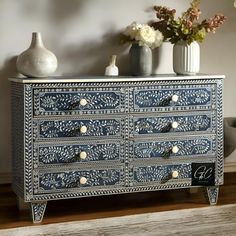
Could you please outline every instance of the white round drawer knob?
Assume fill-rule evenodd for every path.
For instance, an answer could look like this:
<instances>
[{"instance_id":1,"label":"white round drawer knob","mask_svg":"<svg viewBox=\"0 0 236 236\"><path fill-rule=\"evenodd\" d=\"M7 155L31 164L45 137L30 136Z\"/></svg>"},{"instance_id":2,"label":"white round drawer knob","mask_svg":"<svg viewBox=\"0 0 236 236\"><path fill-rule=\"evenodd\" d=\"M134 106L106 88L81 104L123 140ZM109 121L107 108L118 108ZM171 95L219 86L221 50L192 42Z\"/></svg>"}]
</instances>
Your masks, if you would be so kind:
<instances>
[{"instance_id":1,"label":"white round drawer knob","mask_svg":"<svg viewBox=\"0 0 236 236\"><path fill-rule=\"evenodd\" d=\"M177 102L179 98L178 95L173 95L171 99L173 102Z\"/></svg>"},{"instance_id":2,"label":"white round drawer knob","mask_svg":"<svg viewBox=\"0 0 236 236\"><path fill-rule=\"evenodd\" d=\"M85 126L81 126L80 129L80 133L86 133L87 131L87 127Z\"/></svg>"},{"instance_id":3,"label":"white round drawer knob","mask_svg":"<svg viewBox=\"0 0 236 236\"><path fill-rule=\"evenodd\" d=\"M178 171L172 171L172 178L177 178L179 175Z\"/></svg>"},{"instance_id":4,"label":"white round drawer knob","mask_svg":"<svg viewBox=\"0 0 236 236\"><path fill-rule=\"evenodd\" d=\"M86 99L81 99L80 101L80 105L83 106L87 105L87 103L88 103Z\"/></svg>"},{"instance_id":5,"label":"white round drawer knob","mask_svg":"<svg viewBox=\"0 0 236 236\"><path fill-rule=\"evenodd\" d=\"M80 184L82 184L83 185L87 183L87 179L85 177L81 177L80 180Z\"/></svg>"},{"instance_id":6,"label":"white round drawer knob","mask_svg":"<svg viewBox=\"0 0 236 236\"><path fill-rule=\"evenodd\" d=\"M171 127L174 129L175 129L179 126L178 122L175 121L171 123Z\"/></svg>"},{"instance_id":7,"label":"white round drawer knob","mask_svg":"<svg viewBox=\"0 0 236 236\"><path fill-rule=\"evenodd\" d=\"M83 152L80 152L80 159L85 160L87 157L87 153L85 151L81 151Z\"/></svg>"},{"instance_id":8,"label":"white round drawer knob","mask_svg":"<svg viewBox=\"0 0 236 236\"><path fill-rule=\"evenodd\" d=\"M179 148L177 146L173 146L175 147L172 147L172 153L176 154L177 152L178 154Z\"/></svg>"}]
</instances>

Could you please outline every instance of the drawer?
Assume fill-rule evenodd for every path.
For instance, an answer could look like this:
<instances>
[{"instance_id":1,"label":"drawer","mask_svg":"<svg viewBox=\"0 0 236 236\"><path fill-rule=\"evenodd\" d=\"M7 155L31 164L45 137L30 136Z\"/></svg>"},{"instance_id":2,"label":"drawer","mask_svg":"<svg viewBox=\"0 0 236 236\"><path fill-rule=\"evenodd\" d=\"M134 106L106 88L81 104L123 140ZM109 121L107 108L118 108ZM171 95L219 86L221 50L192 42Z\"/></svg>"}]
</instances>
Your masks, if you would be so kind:
<instances>
[{"instance_id":1,"label":"drawer","mask_svg":"<svg viewBox=\"0 0 236 236\"><path fill-rule=\"evenodd\" d=\"M134 141L130 147L130 154L135 159L141 160L139 159L152 159L152 158L161 160L166 159L176 159L190 157L195 158L193 157L198 157L202 158L207 157L216 157L216 140L215 136L206 137L198 136L187 138L178 138L167 140L153 140L149 141L145 140L139 141Z\"/></svg>"},{"instance_id":2,"label":"drawer","mask_svg":"<svg viewBox=\"0 0 236 236\"><path fill-rule=\"evenodd\" d=\"M130 175L132 179L131 181L134 185L151 184L152 182L156 184L164 184L168 182L178 181L183 180L187 180L191 179L191 164L177 164L173 165L168 165L160 166L156 165L142 166L132 167Z\"/></svg>"},{"instance_id":3,"label":"drawer","mask_svg":"<svg viewBox=\"0 0 236 236\"><path fill-rule=\"evenodd\" d=\"M34 116L43 115L60 115L83 114L92 114L115 113L123 113L125 110L125 89L121 88L93 88L88 87L86 88L66 88L34 89L33 95L34 95Z\"/></svg>"},{"instance_id":4,"label":"drawer","mask_svg":"<svg viewBox=\"0 0 236 236\"><path fill-rule=\"evenodd\" d=\"M83 189L89 189L94 188L92 189L100 188L119 187L124 185L123 169L122 167L110 168L98 169L94 170L92 169L74 170L58 171L54 170L48 171L38 170L34 170L34 193L36 194L40 193L47 192L69 191L70 189L79 188L79 191L83 191Z\"/></svg>"},{"instance_id":5,"label":"drawer","mask_svg":"<svg viewBox=\"0 0 236 236\"><path fill-rule=\"evenodd\" d=\"M216 85L212 84L206 84L202 85L200 84L198 85L165 85L155 86L141 87L137 87L133 89L133 95L130 102L131 104L131 110L136 112L141 111L157 111L180 110L209 110L215 108L216 100L215 92L216 90Z\"/></svg>"},{"instance_id":6,"label":"drawer","mask_svg":"<svg viewBox=\"0 0 236 236\"><path fill-rule=\"evenodd\" d=\"M133 134L132 136L136 137L144 135L164 134L185 133L211 132L216 133L216 120L215 122L216 116L215 111L212 112L198 113L182 113L182 115L177 114L173 113L157 116L150 116L148 115L140 117L136 116L132 118L130 124L133 129Z\"/></svg>"},{"instance_id":7,"label":"drawer","mask_svg":"<svg viewBox=\"0 0 236 236\"><path fill-rule=\"evenodd\" d=\"M106 118L102 119L70 119L56 120L51 118L49 119L42 119L44 120L38 119L34 120L33 125L34 140L46 140L62 138L67 139L74 140L78 140L81 136L81 138L102 137L112 138L113 137L121 137L123 132L122 131L125 127L125 118L120 118L118 117L113 119Z\"/></svg>"},{"instance_id":8,"label":"drawer","mask_svg":"<svg viewBox=\"0 0 236 236\"><path fill-rule=\"evenodd\" d=\"M34 145L34 168L37 168L39 166L43 166L57 164L82 163L92 163L96 162L107 161L104 163L108 163L110 161L121 161L122 157L124 157L124 143L118 142L114 142L108 141L110 142L102 142L84 143L62 144L64 143L58 144L42 144L38 143Z\"/></svg>"}]
</instances>

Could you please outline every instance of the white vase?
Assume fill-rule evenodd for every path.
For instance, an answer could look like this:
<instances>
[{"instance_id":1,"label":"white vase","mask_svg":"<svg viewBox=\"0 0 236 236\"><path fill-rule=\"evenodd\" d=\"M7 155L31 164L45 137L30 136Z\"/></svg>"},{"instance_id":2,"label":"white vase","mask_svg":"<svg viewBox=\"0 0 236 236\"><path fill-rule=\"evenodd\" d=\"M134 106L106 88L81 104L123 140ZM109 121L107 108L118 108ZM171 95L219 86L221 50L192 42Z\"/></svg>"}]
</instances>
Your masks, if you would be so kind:
<instances>
[{"instance_id":1,"label":"white vase","mask_svg":"<svg viewBox=\"0 0 236 236\"><path fill-rule=\"evenodd\" d=\"M41 33L37 32L33 32L32 35L32 39L30 47L25 51L18 56L16 64L17 68L18 71L22 74L29 77L46 77L53 73L57 68L57 59L55 55L50 51L44 47L41 35Z\"/></svg>"},{"instance_id":2,"label":"white vase","mask_svg":"<svg viewBox=\"0 0 236 236\"><path fill-rule=\"evenodd\" d=\"M160 47L154 49L153 52L153 74L172 74L173 72L173 44L172 44L169 42L163 42Z\"/></svg>"},{"instance_id":3,"label":"white vase","mask_svg":"<svg viewBox=\"0 0 236 236\"><path fill-rule=\"evenodd\" d=\"M185 75L194 75L199 72L200 68L200 48L199 44L195 41L188 45L186 41L179 41L174 45L173 50L173 69L176 74Z\"/></svg>"}]
</instances>

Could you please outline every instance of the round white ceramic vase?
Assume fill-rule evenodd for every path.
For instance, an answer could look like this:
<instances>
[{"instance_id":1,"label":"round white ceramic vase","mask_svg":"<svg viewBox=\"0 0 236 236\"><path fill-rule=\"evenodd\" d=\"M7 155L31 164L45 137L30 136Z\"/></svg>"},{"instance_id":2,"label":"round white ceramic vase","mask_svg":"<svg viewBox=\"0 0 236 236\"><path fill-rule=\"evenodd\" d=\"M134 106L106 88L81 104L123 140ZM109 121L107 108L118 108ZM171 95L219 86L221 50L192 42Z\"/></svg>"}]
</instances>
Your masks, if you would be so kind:
<instances>
[{"instance_id":1,"label":"round white ceramic vase","mask_svg":"<svg viewBox=\"0 0 236 236\"><path fill-rule=\"evenodd\" d=\"M200 69L200 48L199 44L195 41L188 45L186 41L179 41L174 45L173 50L173 69L176 74L183 75L194 75L198 73Z\"/></svg>"},{"instance_id":2,"label":"round white ceramic vase","mask_svg":"<svg viewBox=\"0 0 236 236\"><path fill-rule=\"evenodd\" d=\"M57 59L55 55L50 51L44 47L42 39L41 34L40 32L33 32L32 35L32 39L30 47L25 51L18 56L16 64L17 68L18 71L22 74L29 77L46 77L50 75L57 70Z\"/></svg>"}]
</instances>

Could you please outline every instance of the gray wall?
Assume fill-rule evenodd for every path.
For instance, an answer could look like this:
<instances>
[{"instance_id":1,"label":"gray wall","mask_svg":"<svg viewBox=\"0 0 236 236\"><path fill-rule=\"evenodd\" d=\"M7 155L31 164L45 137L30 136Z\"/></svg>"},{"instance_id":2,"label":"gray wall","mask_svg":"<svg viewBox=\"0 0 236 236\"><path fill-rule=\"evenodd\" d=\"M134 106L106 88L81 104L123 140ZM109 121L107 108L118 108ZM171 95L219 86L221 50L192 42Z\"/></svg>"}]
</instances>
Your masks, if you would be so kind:
<instances>
[{"instance_id":1,"label":"gray wall","mask_svg":"<svg viewBox=\"0 0 236 236\"><path fill-rule=\"evenodd\" d=\"M152 9L152 5L164 4L176 8L180 11L186 9L190 1L188 0L175 1L171 0L118 0L39 0L0 0L0 7L0 108L1 112L0 119L0 174L9 173L11 160L10 155L11 150L10 145L10 95L8 77L16 75L15 63L17 55L29 47L32 32L38 31L42 33L45 46L56 54L59 62L59 67L54 75L102 75L110 55L114 53L118 55L118 65L122 74L127 73L127 54L128 48L118 44L117 33L133 21L141 22L145 23L150 20L156 18ZM235 69L236 41L236 32L234 22L236 22L236 9L233 8L233 0L203 0L201 10L208 15L218 12L224 12L228 17L228 22L214 35L209 35L206 40L201 46L201 72L226 74L224 102L225 100L225 116L236 116L236 109L234 105L236 98L236 94L234 90L236 83L234 76Z\"/></svg>"}]
</instances>

